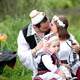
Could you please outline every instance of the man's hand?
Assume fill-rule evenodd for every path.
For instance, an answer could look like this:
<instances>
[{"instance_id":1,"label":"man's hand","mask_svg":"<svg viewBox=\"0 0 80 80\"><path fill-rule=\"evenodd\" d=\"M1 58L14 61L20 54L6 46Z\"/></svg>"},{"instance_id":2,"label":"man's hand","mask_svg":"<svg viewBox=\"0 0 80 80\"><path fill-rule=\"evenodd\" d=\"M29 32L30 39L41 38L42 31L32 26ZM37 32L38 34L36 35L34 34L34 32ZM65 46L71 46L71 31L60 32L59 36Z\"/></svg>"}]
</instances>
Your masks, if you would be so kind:
<instances>
[{"instance_id":1,"label":"man's hand","mask_svg":"<svg viewBox=\"0 0 80 80\"><path fill-rule=\"evenodd\" d=\"M32 49L32 55L35 57L38 50L42 48L43 47L43 43L44 42L40 41L35 48Z\"/></svg>"}]
</instances>

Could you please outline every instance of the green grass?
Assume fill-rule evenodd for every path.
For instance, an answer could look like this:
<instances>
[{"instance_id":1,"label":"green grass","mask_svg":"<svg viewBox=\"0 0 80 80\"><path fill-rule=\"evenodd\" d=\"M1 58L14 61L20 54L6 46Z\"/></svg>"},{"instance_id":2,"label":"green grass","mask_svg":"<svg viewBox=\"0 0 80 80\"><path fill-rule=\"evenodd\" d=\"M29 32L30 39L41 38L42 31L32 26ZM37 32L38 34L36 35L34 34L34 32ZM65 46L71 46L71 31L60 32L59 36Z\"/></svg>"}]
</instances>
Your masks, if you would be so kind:
<instances>
[{"instance_id":1,"label":"green grass","mask_svg":"<svg viewBox=\"0 0 80 80\"><path fill-rule=\"evenodd\" d=\"M3 49L5 50L9 50L16 51L17 49L17 37L20 29L22 29L27 23L28 25L29 19L28 21L25 17L21 18L15 18L17 19L12 18L9 16L5 17L5 19L1 22L0 23L0 32L3 33L7 34L8 36L8 37L7 41L2 43ZM32 72L24 67L24 65L23 67L21 63L18 59L17 57L17 61L15 66L14 69L12 69L7 66L5 68L3 73L0 77L0 80L31 80L31 78ZM69 31L75 36L79 43L80 43L80 16L74 16L69 15L67 16L68 18L70 23L69 27Z\"/></svg>"},{"instance_id":2,"label":"green grass","mask_svg":"<svg viewBox=\"0 0 80 80\"><path fill-rule=\"evenodd\" d=\"M29 20L27 20L24 18L15 18L17 19L12 18L9 16L7 16L4 21L0 22L0 32L3 33L7 34L8 37L6 41L4 42L2 42L3 50L9 50L16 51L17 49L17 37L20 29L22 29L22 27L23 27L27 24ZM17 61L15 66L14 69L12 69L7 66L5 68L3 73L0 77L0 80L31 80L31 78L32 72L24 67L19 61L17 57Z\"/></svg>"},{"instance_id":3,"label":"green grass","mask_svg":"<svg viewBox=\"0 0 80 80\"><path fill-rule=\"evenodd\" d=\"M8 79L6 80L31 80L31 78L32 72L24 67L19 61L18 58L15 66L14 69L12 69L7 66L5 68L2 76L6 78Z\"/></svg>"},{"instance_id":4,"label":"green grass","mask_svg":"<svg viewBox=\"0 0 80 80\"><path fill-rule=\"evenodd\" d=\"M68 16L69 20L69 31L75 36L76 40L80 43L80 15L70 15Z\"/></svg>"}]
</instances>

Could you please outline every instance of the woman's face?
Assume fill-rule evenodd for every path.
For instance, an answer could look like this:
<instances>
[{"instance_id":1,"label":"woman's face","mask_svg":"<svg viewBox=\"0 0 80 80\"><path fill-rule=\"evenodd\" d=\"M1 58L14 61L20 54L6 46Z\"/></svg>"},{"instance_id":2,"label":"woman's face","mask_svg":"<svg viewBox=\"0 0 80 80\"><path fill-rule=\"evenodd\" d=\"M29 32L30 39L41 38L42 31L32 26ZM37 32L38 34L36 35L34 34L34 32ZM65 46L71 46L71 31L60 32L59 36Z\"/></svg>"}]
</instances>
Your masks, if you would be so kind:
<instances>
[{"instance_id":1,"label":"woman's face","mask_svg":"<svg viewBox=\"0 0 80 80\"><path fill-rule=\"evenodd\" d=\"M53 33L57 33L57 27L55 23L56 22L51 21L50 26L51 30Z\"/></svg>"}]
</instances>

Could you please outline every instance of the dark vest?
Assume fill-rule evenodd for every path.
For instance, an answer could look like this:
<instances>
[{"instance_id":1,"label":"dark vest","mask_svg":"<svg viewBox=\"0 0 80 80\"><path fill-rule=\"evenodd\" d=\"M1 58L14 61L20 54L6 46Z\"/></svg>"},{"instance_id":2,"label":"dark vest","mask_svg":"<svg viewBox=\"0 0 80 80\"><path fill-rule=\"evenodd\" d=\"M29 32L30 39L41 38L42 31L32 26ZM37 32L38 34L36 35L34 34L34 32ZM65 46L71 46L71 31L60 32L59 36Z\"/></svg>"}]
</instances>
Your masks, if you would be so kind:
<instances>
[{"instance_id":1,"label":"dark vest","mask_svg":"<svg viewBox=\"0 0 80 80\"><path fill-rule=\"evenodd\" d=\"M42 61L42 56L44 55L46 54L44 54L42 55L41 54L41 59L39 64L38 65L38 71L46 70L49 71L45 66ZM56 64L58 68L59 66L59 62L57 57L55 57L57 56L53 54L52 56L51 54L51 57L54 65L55 64Z\"/></svg>"},{"instance_id":2,"label":"dark vest","mask_svg":"<svg viewBox=\"0 0 80 80\"><path fill-rule=\"evenodd\" d=\"M28 26L23 29L23 34L30 47L32 49L37 45L34 35L28 36L27 35ZM50 31L49 29L49 31L45 33L45 35L49 33Z\"/></svg>"},{"instance_id":3,"label":"dark vest","mask_svg":"<svg viewBox=\"0 0 80 80\"><path fill-rule=\"evenodd\" d=\"M23 34L30 47L32 49L37 45L36 42L35 37L34 39L34 35L28 36L27 37L27 32L28 28L27 27L23 29Z\"/></svg>"}]
</instances>

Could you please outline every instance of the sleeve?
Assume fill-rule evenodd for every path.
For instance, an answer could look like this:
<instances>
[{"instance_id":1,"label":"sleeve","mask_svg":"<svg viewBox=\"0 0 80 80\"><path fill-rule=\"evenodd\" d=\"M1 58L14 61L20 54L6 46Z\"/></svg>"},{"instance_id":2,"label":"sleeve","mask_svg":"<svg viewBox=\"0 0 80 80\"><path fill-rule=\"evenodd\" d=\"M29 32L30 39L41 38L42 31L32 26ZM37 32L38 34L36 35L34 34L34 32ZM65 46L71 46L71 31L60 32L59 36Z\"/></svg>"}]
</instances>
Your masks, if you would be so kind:
<instances>
[{"instance_id":1,"label":"sleeve","mask_svg":"<svg viewBox=\"0 0 80 80\"><path fill-rule=\"evenodd\" d=\"M34 69L33 62L33 58L30 47L29 46L25 39L22 31L20 31L19 34L17 41L18 46L17 55L18 55L20 60L24 66L28 68L33 70Z\"/></svg>"},{"instance_id":2,"label":"sleeve","mask_svg":"<svg viewBox=\"0 0 80 80\"><path fill-rule=\"evenodd\" d=\"M51 56L49 55L43 55L42 58L43 63L47 69L54 73L57 71L57 65L54 65L52 62Z\"/></svg>"}]
</instances>

